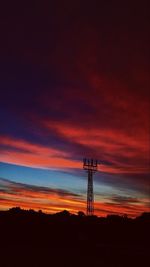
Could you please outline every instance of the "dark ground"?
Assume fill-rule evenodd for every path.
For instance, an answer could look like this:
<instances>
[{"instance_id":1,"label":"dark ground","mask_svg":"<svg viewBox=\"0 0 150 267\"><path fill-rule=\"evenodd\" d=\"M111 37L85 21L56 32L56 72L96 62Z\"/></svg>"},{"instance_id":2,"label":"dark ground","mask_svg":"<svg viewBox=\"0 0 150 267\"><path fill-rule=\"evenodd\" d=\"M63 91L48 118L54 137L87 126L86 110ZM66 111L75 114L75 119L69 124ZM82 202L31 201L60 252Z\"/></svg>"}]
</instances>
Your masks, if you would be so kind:
<instances>
[{"instance_id":1,"label":"dark ground","mask_svg":"<svg viewBox=\"0 0 150 267\"><path fill-rule=\"evenodd\" d=\"M125 217L113 216L109 216L105 218L90 217L70 215L68 212L64 212L54 215L46 215L39 212L37 213L33 211L25 211L18 209L11 209L10 211L0 212L0 267L6 267L43 266L60 266L64 267L71 266L111 267L138 266L144 267L150 264L149 256L150 252L150 237L149 232L150 218L150 214L146 213L139 217L133 220Z\"/></svg>"}]
</instances>

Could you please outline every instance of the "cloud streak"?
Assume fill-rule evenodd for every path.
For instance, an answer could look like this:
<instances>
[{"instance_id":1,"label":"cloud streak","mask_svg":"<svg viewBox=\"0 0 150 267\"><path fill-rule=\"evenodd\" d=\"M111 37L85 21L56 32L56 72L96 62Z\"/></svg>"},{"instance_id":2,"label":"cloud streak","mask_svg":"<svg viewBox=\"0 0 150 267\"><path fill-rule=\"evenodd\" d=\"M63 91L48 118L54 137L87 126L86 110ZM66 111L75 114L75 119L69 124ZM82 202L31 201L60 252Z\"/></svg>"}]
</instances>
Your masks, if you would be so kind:
<instances>
[{"instance_id":1,"label":"cloud streak","mask_svg":"<svg viewBox=\"0 0 150 267\"><path fill-rule=\"evenodd\" d=\"M31 208L37 210L41 209L46 212L51 213L57 212L66 209L73 213L76 213L80 210L85 212L86 202L82 195L76 194L72 192L66 190L50 188L19 183L13 182L9 180L0 178L0 198L1 202L0 207L2 209L6 209L17 206L27 209ZM141 199L130 197L114 195L105 200L95 201L95 211L97 215L104 216L108 214L116 214L121 215L126 214L132 217L138 216L140 213L149 211L150 207L148 198Z\"/></svg>"},{"instance_id":2,"label":"cloud streak","mask_svg":"<svg viewBox=\"0 0 150 267\"><path fill-rule=\"evenodd\" d=\"M0 191L1 207L2 209L14 206L19 206L25 208L41 209L47 212L51 213L60 209L68 209L73 212L74 211L76 211L81 205L81 208L84 207L84 202L82 196L66 190L43 187L13 182L5 179L0 178Z\"/></svg>"}]
</instances>

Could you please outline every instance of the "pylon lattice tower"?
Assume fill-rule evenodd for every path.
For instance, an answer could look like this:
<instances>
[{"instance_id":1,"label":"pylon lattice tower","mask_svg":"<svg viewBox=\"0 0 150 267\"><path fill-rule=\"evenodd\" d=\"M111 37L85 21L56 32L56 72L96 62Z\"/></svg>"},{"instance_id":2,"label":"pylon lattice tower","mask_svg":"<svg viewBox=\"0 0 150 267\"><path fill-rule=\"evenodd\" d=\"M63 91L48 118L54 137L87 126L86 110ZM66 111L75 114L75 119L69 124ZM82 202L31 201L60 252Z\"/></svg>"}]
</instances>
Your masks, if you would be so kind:
<instances>
[{"instance_id":1,"label":"pylon lattice tower","mask_svg":"<svg viewBox=\"0 0 150 267\"><path fill-rule=\"evenodd\" d=\"M97 173L98 167L98 162L97 160L89 159L84 158L83 161L83 169L87 171L88 173L88 177L87 194L87 215L89 216L94 215L94 200L93 183L93 175L96 171Z\"/></svg>"}]
</instances>

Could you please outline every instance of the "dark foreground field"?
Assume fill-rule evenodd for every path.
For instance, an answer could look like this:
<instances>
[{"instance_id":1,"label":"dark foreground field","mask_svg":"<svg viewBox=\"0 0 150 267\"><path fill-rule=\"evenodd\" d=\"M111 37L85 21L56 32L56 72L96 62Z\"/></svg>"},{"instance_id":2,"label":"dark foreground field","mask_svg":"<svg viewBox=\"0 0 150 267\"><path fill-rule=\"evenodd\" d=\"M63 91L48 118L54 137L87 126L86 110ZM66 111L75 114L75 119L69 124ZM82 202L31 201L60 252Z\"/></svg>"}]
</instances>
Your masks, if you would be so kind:
<instances>
[{"instance_id":1,"label":"dark foreground field","mask_svg":"<svg viewBox=\"0 0 150 267\"><path fill-rule=\"evenodd\" d=\"M140 266L144 267L149 266L150 242L149 234L150 214L144 214L140 217L133 220L116 216L110 216L106 218L101 218L72 215L66 212L54 215L46 215L39 212L18 210L13 208L12 210L4 212L0 212L0 266L5 267L44 266L63 266L61 267L74 266L109 267Z\"/></svg>"}]
</instances>

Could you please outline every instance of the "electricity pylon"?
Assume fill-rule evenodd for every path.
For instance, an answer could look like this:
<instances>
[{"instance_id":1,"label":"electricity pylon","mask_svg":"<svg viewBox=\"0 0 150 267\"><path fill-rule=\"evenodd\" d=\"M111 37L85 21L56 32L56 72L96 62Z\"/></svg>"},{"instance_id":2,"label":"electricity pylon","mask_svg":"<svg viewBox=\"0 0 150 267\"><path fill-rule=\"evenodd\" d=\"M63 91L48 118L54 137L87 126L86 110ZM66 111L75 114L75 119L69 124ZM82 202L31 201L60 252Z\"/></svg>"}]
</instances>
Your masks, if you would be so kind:
<instances>
[{"instance_id":1,"label":"electricity pylon","mask_svg":"<svg viewBox=\"0 0 150 267\"><path fill-rule=\"evenodd\" d=\"M97 160L89 159L84 158L83 161L83 169L87 171L88 173L88 177L87 194L87 215L89 216L94 215L94 201L93 184L93 173L97 172L98 168L98 162Z\"/></svg>"}]
</instances>

